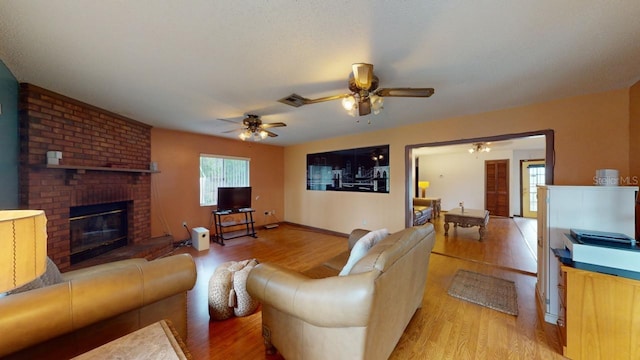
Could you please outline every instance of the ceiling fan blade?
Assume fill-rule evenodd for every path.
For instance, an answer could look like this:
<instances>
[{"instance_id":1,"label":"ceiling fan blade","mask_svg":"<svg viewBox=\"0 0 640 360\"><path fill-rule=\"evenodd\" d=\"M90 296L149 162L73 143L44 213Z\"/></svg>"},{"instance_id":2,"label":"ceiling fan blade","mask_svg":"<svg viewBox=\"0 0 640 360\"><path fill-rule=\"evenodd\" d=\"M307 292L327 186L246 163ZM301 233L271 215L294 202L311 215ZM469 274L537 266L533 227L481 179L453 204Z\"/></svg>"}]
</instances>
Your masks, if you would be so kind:
<instances>
[{"instance_id":1,"label":"ceiling fan blade","mask_svg":"<svg viewBox=\"0 0 640 360\"><path fill-rule=\"evenodd\" d=\"M376 95L384 97L429 97L435 93L434 88L383 88L375 92Z\"/></svg>"},{"instance_id":2,"label":"ceiling fan blade","mask_svg":"<svg viewBox=\"0 0 640 360\"><path fill-rule=\"evenodd\" d=\"M365 63L354 63L352 66L353 76L354 74L354 80L358 88L365 90L369 90L371 88L373 76L373 65Z\"/></svg>"},{"instance_id":3,"label":"ceiling fan blade","mask_svg":"<svg viewBox=\"0 0 640 360\"><path fill-rule=\"evenodd\" d=\"M265 124L263 122L262 127L263 129L277 127L282 127L286 126L286 124L282 122L275 122L277 123L273 123Z\"/></svg>"},{"instance_id":4,"label":"ceiling fan blade","mask_svg":"<svg viewBox=\"0 0 640 360\"><path fill-rule=\"evenodd\" d=\"M233 129L231 130L224 131L221 133L229 133L236 132L242 129Z\"/></svg>"},{"instance_id":5,"label":"ceiling fan blade","mask_svg":"<svg viewBox=\"0 0 640 360\"><path fill-rule=\"evenodd\" d=\"M226 122L231 123L238 125L241 125L241 122L236 121L228 119L218 118L217 119L217 120Z\"/></svg>"},{"instance_id":6,"label":"ceiling fan blade","mask_svg":"<svg viewBox=\"0 0 640 360\"><path fill-rule=\"evenodd\" d=\"M270 131L266 130L263 128L262 130L266 132L267 133L269 137L277 137L278 135Z\"/></svg>"},{"instance_id":7,"label":"ceiling fan blade","mask_svg":"<svg viewBox=\"0 0 640 360\"><path fill-rule=\"evenodd\" d=\"M341 99L349 95L350 94L345 94L328 96L315 99L310 99L306 98L294 93L284 98L277 100L280 102L291 106L298 107L305 105L334 100Z\"/></svg>"}]
</instances>

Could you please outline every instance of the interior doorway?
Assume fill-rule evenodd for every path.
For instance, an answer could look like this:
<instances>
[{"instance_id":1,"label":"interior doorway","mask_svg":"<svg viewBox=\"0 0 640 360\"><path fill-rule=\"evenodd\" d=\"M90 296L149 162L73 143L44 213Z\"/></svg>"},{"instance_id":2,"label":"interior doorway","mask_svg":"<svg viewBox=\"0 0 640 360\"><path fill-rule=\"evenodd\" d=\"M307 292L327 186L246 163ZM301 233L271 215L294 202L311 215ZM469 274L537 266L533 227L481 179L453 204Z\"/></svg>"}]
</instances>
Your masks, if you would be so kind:
<instances>
[{"instance_id":1,"label":"interior doorway","mask_svg":"<svg viewBox=\"0 0 640 360\"><path fill-rule=\"evenodd\" d=\"M541 159L535 160L521 161L521 177L522 181L521 186L521 196L522 216L528 218L537 218L537 185L544 185L545 177L545 161Z\"/></svg>"},{"instance_id":2,"label":"interior doorway","mask_svg":"<svg viewBox=\"0 0 640 360\"><path fill-rule=\"evenodd\" d=\"M405 146L405 227L411 227L413 214L412 209L412 201L418 190L417 181L417 170L416 155L423 148L437 148L451 146L460 146L464 144L471 144L479 142L497 142L518 139L523 139L537 137L544 137L544 160L545 166L544 183L551 186L554 182L553 177L554 153L554 131L550 129L519 133L505 134L486 137L462 139L426 143L412 144ZM516 184L516 189L512 189L516 201L521 203ZM512 177L518 177L519 170L516 166L512 166L513 170L517 173L512 175ZM516 205L516 209L521 208L520 207ZM453 199L454 202L460 199Z\"/></svg>"}]
</instances>

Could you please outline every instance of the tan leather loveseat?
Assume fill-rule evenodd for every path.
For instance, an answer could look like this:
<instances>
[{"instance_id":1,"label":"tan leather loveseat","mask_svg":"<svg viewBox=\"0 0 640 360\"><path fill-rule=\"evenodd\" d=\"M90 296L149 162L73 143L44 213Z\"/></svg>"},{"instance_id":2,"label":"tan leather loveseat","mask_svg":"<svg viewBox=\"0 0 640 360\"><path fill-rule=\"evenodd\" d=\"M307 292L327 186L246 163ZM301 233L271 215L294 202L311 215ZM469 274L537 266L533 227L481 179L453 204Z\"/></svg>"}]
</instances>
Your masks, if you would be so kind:
<instances>
[{"instance_id":1,"label":"tan leather loveseat","mask_svg":"<svg viewBox=\"0 0 640 360\"><path fill-rule=\"evenodd\" d=\"M430 253L434 245L435 237L434 226L430 223L423 226L409 228L387 236L376 244L357 262L347 276L337 276L349 257L348 251L303 274L269 263L258 264L250 273L247 284L247 291L262 303L262 315L263 333L268 352L272 345L287 359L387 359L392 352L415 311L421 307L426 282ZM349 239L349 249L353 248L355 242L368 231L354 230Z\"/></svg>"},{"instance_id":2,"label":"tan leather loveseat","mask_svg":"<svg viewBox=\"0 0 640 360\"><path fill-rule=\"evenodd\" d=\"M62 274L62 282L52 285L0 298L0 357L10 354L8 358L29 359L65 359L77 355L160 320L168 318L180 336L186 341L187 329L187 292L195 285L196 269L193 258L187 253L150 261L139 259L125 260L91 267Z\"/></svg>"}]
</instances>

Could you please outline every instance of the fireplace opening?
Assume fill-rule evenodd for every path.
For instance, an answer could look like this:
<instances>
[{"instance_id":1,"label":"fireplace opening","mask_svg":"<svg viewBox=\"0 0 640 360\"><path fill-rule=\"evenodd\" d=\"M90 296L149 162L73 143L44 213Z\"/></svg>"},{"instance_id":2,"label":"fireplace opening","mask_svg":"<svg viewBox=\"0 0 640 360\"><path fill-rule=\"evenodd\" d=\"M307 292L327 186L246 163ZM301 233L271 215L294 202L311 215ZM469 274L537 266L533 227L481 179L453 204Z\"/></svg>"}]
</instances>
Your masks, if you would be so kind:
<instances>
[{"instance_id":1,"label":"fireplace opening","mask_svg":"<svg viewBox=\"0 0 640 360\"><path fill-rule=\"evenodd\" d=\"M128 235L127 214L128 201L84 206L78 206L70 208L70 215L69 219L70 223L70 261L72 265L85 260L92 258L128 244L127 233Z\"/></svg>"}]
</instances>

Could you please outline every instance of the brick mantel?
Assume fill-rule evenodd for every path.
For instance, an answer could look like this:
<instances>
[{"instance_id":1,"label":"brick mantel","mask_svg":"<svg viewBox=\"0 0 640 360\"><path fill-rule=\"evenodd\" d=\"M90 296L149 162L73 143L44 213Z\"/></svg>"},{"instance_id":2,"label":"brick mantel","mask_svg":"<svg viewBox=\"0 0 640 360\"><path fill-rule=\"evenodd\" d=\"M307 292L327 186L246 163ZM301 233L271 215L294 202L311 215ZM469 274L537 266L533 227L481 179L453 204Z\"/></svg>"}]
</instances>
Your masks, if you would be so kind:
<instances>
[{"instance_id":1,"label":"brick mantel","mask_svg":"<svg viewBox=\"0 0 640 360\"><path fill-rule=\"evenodd\" d=\"M148 169L150 161L150 126L79 101L30 84L20 84L20 202L22 208L45 210L48 221L48 254L63 271L70 266L69 222L69 208L74 206L121 201L129 201L129 243L136 243L150 238L150 173L142 171L109 171L109 168ZM45 167L47 151L62 151L61 165L72 167L89 167L95 169L90 171L64 168L49 168Z\"/></svg>"}]
</instances>

